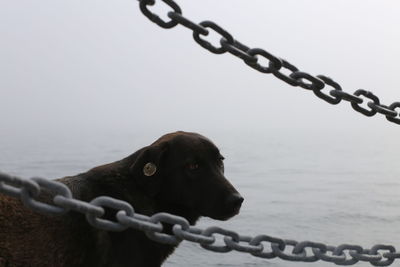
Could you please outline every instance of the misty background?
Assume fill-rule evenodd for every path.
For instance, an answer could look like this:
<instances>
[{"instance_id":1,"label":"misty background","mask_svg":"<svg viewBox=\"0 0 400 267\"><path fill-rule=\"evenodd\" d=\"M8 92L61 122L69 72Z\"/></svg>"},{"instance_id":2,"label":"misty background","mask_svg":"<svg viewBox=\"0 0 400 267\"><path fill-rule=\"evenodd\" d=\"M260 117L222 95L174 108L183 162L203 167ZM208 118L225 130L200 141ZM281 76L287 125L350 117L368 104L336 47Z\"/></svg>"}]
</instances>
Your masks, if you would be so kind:
<instances>
[{"instance_id":1,"label":"misty background","mask_svg":"<svg viewBox=\"0 0 400 267\"><path fill-rule=\"evenodd\" d=\"M141 14L137 1L72 0L68 1L31 1L27 0L11 1L0 0L0 7L0 84L1 96L0 117L2 132L62 132L143 131L155 130L163 132L178 129L200 130L209 128L256 131L260 129L269 131L328 130L365 133L371 131L394 136L400 127L387 122L381 115L371 119L354 112L347 102L333 106L315 97L312 92L289 86L271 75L262 74L250 68L238 59L227 54L219 56L212 54L195 43L189 30L179 26L169 30L161 29ZM196 22L211 19L232 33L234 37L251 47L259 47L288 60L300 69L315 75L324 74L333 78L349 93L361 88L374 92L385 105L400 99L397 84L400 32L398 32L400 5L397 1L305 1L241 1L237 0L203 1L183 1L178 1L185 16ZM167 12L159 3L159 15Z\"/></svg>"},{"instance_id":2,"label":"misty background","mask_svg":"<svg viewBox=\"0 0 400 267\"><path fill-rule=\"evenodd\" d=\"M260 74L232 55L213 55L193 41L191 31L181 26L166 30L149 21L139 10L137 1L72 0L64 1L0 0L0 170L25 177L40 176L52 178L75 174L101 164L119 159L150 143L165 133L178 130L195 131L211 138L225 155L226 174L246 199L240 215L227 222L201 221L201 225L216 224L250 234L264 233L299 240L309 239L335 245L347 242L360 244L367 247L378 242L398 245L400 237L396 230L400 215L399 125L388 122L381 114L369 118L353 110L347 100L333 106L316 97L312 92L286 84L270 74ZM184 15L194 21L212 20L227 30L238 40L250 47L259 47L292 63L302 71L329 76L341 84L344 91L351 93L360 88L372 91L386 106L400 99L398 84L400 30L400 2L393 0L328 0L324 1L296 0L267 1L263 0L206 0L200 1L178 0ZM164 266L311 266L277 260L265 261L238 252L223 256L206 252L194 245L185 243ZM169 9L158 3L153 10L158 14L166 14Z\"/></svg>"}]
</instances>

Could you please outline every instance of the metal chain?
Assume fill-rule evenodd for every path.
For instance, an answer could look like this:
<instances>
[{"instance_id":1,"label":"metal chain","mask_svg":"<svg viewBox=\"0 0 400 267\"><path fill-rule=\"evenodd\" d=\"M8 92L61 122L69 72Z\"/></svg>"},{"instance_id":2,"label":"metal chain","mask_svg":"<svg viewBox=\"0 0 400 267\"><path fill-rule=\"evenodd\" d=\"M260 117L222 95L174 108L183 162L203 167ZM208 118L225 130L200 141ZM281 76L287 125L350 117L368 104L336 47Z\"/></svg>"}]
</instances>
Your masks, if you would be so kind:
<instances>
[{"instance_id":1,"label":"metal chain","mask_svg":"<svg viewBox=\"0 0 400 267\"><path fill-rule=\"evenodd\" d=\"M306 241L300 242L273 237L266 235L249 236L240 234L234 231L214 226L202 229L191 226L186 218L166 213L159 213L149 216L136 213L131 205L124 201L105 196L101 196L94 199L89 203L73 198L70 189L62 183L41 178L24 179L0 173L0 192L10 196L20 198L25 205L37 212L49 215L60 215L72 211L84 214L91 225L99 229L110 231L123 231L129 228L144 231L149 238L157 242L166 244L177 245L183 240L199 244L205 249L216 252L225 253L233 250L250 254L259 258L272 259L277 257L284 260L299 262L312 262L321 261L330 262L340 265L352 265L358 262L368 262L374 266L390 266L395 260L400 258L400 252L396 252L395 246L379 244L374 246L370 249L365 249L357 245L342 244L336 247L314 242ZM40 202L37 198L44 189L53 196L51 203ZM115 220L108 220L101 217L105 214L105 208L110 208L116 211ZM164 224L172 225L172 234L164 233ZM217 234L222 236L222 241L217 241Z\"/></svg>"},{"instance_id":2,"label":"metal chain","mask_svg":"<svg viewBox=\"0 0 400 267\"><path fill-rule=\"evenodd\" d=\"M161 27L167 29L172 28L179 24L191 30L192 30L194 39L199 45L213 53L218 54L229 53L239 58L252 68L262 73L271 73L279 79L293 86L298 86L311 91L319 98L331 104L335 105L339 103L343 100L349 102L354 110L366 116L371 117L378 113L384 115L388 121L398 124L400 124L400 114L396 109L400 108L400 102L395 102L388 106L381 104L379 98L371 92L361 89L356 91L352 94L343 91L340 85L332 79L324 75L320 75L314 76L302 71L287 61L272 54L260 48L250 48L236 40L231 34L213 21L205 21L196 23L183 16L180 6L172 0L138 0L140 9L145 16ZM153 5L158 1L163 2L173 10L166 13L170 20L166 21L162 20L158 15L149 10L149 6ZM220 46L215 46L204 38L209 35L210 29L220 35ZM259 61L262 57L270 62L266 65L262 65ZM323 89L331 86L333 89L324 92ZM367 108L359 105L366 102ZM289 74L285 74L283 70L289 71Z\"/></svg>"}]
</instances>

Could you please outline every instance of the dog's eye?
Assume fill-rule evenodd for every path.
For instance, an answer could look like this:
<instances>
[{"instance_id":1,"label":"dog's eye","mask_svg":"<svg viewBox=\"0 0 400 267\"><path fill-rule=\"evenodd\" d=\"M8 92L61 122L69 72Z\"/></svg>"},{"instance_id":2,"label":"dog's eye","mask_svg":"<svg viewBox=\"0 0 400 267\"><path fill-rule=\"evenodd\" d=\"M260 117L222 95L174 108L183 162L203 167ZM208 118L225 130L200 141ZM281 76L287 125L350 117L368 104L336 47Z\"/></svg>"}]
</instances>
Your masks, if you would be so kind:
<instances>
[{"instance_id":1,"label":"dog's eye","mask_svg":"<svg viewBox=\"0 0 400 267\"><path fill-rule=\"evenodd\" d=\"M222 168L223 173L224 171L224 164L221 160L218 165L221 170Z\"/></svg>"},{"instance_id":2,"label":"dog's eye","mask_svg":"<svg viewBox=\"0 0 400 267\"><path fill-rule=\"evenodd\" d=\"M198 163L190 163L185 166L190 170L195 170L199 168L199 167Z\"/></svg>"},{"instance_id":3,"label":"dog's eye","mask_svg":"<svg viewBox=\"0 0 400 267\"><path fill-rule=\"evenodd\" d=\"M218 163L219 168L223 171L221 172L224 172L224 162L223 164L224 157L222 156L220 156L217 165Z\"/></svg>"}]
</instances>

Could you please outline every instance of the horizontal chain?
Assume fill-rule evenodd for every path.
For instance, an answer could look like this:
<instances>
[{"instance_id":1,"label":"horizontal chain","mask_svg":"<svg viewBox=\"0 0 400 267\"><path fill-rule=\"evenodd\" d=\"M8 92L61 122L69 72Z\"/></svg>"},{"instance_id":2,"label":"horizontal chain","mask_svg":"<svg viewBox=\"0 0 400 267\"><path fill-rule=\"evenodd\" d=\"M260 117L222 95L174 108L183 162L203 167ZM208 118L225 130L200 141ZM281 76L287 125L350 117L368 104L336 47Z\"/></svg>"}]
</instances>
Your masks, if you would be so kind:
<instances>
[{"instance_id":1,"label":"horizontal chain","mask_svg":"<svg viewBox=\"0 0 400 267\"><path fill-rule=\"evenodd\" d=\"M272 54L260 48L251 48L234 39L233 35L223 28L214 22L209 20L198 23L196 23L183 16L181 7L174 0L139 0L140 9L145 16L161 27L166 29L181 25L192 30L194 39L199 45L213 53L218 54L229 53L239 58L252 68L262 73L271 73L279 79L293 86L298 86L311 91L319 98L331 104L335 105L344 100L349 102L354 110L366 116L373 116L378 113L384 115L388 121L398 124L400 124L400 114L397 108L400 110L400 102L395 102L390 105L384 105L380 104L379 98L372 93L361 89L351 93L344 92L339 84L332 79L324 75L320 75L314 76L303 71L299 71L299 69L287 61ZM160 1L163 2L171 8L167 13L167 17L171 20L167 21L162 20L159 15L151 12L147 7L155 4ZM210 30L215 31L220 37L220 45L216 46L205 39L209 34ZM266 59L268 64L262 65L259 61L260 58ZM282 73L283 68L290 72L288 74ZM331 86L334 90L322 90ZM362 103L366 107L361 107Z\"/></svg>"},{"instance_id":2,"label":"horizontal chain","mask_svg":"<svg viewBox=\"0 0 400 267\"><path fill-rule=\"evenodd\" d=\"M240 234L234 231L214 226L202 229L191 226L185 218L167 213L157 213L151 216L143 215L135 212L133 207L127 202L106 196L101 196L94 199L89 203L73 198L70 189L62 183L41 178L24 179L0 173L0 192L10 196L20 198L25 205L37 212L50 215L61 215L73 211L84 214L87 220L93 227L108 231L123 231L129 228L144 231L149 238L157 242L173 245L177 245L183 240L199 244L205 249L216 252L225 253L233 250L250 254L256 257L271 259L277 257L284 260L299 262L312 262L321 261L330 262L340 265L353 265L360 261L368 262L375 266L390 266L395 260L400 258L400 254L393 246L380 244L374 246L370 249L365 249L360 246L345 244L335 247L309 241L298 242L293 240L286 240L266 235L249 236ZM106 208L115 210L115 218L111 220L103 218ZM43 202L37 198L44 191L53 196L51 201ZM164 224L172 225L172 234L164 232ZM223 237L221 242L217 240L217 234Z\"/></svg>"}]
</instances>

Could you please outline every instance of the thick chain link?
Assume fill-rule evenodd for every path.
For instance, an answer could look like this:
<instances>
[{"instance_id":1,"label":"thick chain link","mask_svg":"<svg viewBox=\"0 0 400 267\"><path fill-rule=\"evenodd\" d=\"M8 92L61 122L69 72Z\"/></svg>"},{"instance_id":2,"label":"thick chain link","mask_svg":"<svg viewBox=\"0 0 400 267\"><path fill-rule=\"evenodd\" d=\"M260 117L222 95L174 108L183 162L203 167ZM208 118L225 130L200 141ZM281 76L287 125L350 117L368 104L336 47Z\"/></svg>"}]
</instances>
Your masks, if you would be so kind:
<instances>
[{"instance_id":1,"label":"thick chain link","mask_svg":"<svg viewBox=\"0 0 400 267\"><path fill-rule=\"evenodd\" d=\"M330 262L340 265L352 265L358 262L368 262L374 266L390 266L395 260L400 258L400 254L393 246L380 244L374 246L370 249L365 249L357 245L344 244L336 247L309 241L298 242L293 240L286 240L266 235L249 236L240 234L234 231L214 226L202 229L191 226L185 218L167 213L159 213L149 216L136 213L131 205L124 201L105 196L101 196L94 199L89 203L73 198L70 189L62 183L41 178L24 179L0 173L0 192L10 196L20 198L25 205L37 212L50 215L60 215L73 211L84 214L88 222L94 227L108 231L123 231L129 228L144 231L149 238L157 242L174 245L178 244L183 240L199 244L205 249L216 252L225 253L233 250L250 254L256 257L268 259L278 258L289 261L302 262L312 262L321 261ZM101 217L105 214L105 208L113 209L117 214L112 221ZM44 191L54 197L47 203L40 201L37 197ZM172 226L172 233L165 233L164 228L165 223ZM217 239L216 235L222 236L222 241Z\"/></svg>"},{"instance_id":2,"label":"thick chain link","mask_svg":"<svg viewBox=\"0 0 400 267\"><path fill-rule=\"evenodd\" d=\"M349 102L354 110L366 116L373 116L378 113L384 115L388 121L398 124L400 124L400 114L396 109L400 109L400 102L395 102L390 105L381 105L378 97L371 92L360 89L351 94L343 91L340 85L332 79L324 75L320 75L314 76L303 71L299 71L299 69L289 62L270 53L260 48L251 48L234 39L233 35L223 28L214 22L209 20L198 23L192 21L182 15L182 9L177 3L172 0L139 0L140 9L145 16L161 27L168 29L180 25L192 30L194 39L199 45L213 53L218 54L229 53L239 58L252 68L262 73L271 73L279 79L293 86L298 86L311 91L319 98L331 104L335 105L344 100ZM167 14L171 21L163 21L160 16L150 11L148 7L153 5L158 1L162 1L172 9ZM208 36L210 29L220 35L220 46L215 46L204 38ZM269 61L268 66L263 65L259 62L261 57ZM325 92L322 89L329 87L333 88ZM290 72L288 75L283 72L285 69ZM369 109L361 106L364 102ZM367 99L365 99L359 96L363 96Z\"/></svg>"}]
</instances>

